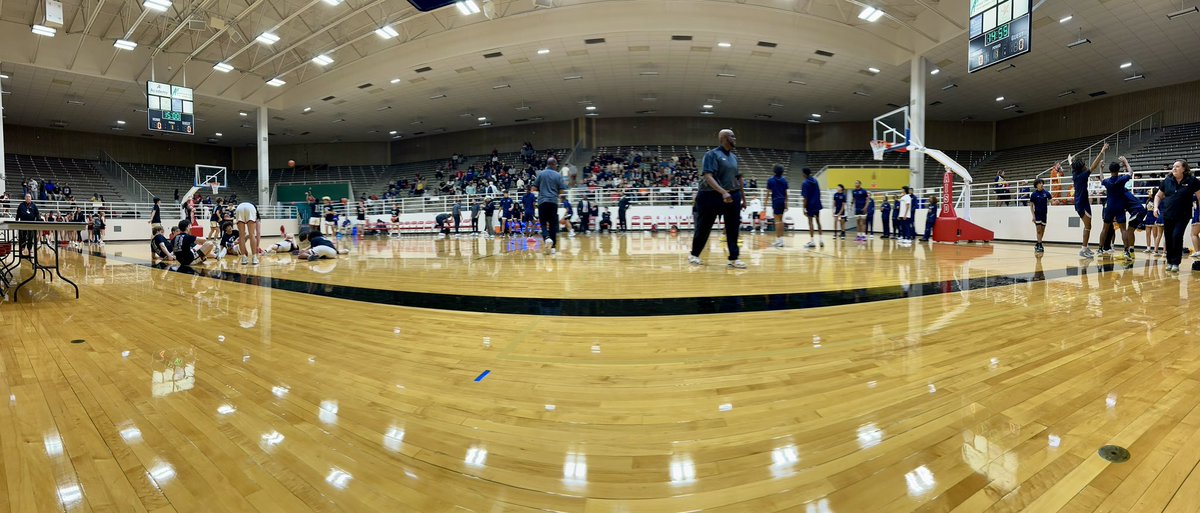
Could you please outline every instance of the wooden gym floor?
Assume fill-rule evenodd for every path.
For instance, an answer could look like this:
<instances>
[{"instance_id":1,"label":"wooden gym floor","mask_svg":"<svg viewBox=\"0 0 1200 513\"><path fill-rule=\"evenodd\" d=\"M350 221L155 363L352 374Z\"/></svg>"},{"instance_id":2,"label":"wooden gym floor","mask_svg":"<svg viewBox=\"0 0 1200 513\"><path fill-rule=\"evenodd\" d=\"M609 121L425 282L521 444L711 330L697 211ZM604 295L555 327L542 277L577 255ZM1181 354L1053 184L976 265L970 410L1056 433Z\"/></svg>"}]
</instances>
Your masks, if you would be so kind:
<instances>
[{"instance_id":1,"label":"wooden gym floor","mask_svg":"<svg viewBox=\"0 0 1200 513\"><path fill-rule=\"evenodd\" d=\"M1195 511L1200 508L1200 422L1200 348L1189 299L1200 287L1190 274L1168 275L1160 257L1123 264L1079 261L1072 247L1052 247L1039 259L1028 245L894 247L888 240L832 242L812 253L798 247L807 237L789 237L787 250L770 249L768 235L745 240L746 271L726 271L720 249L695 270L685 263L688 235L569 238L557 258L507 250L502 241L407 239L363 241L337 262L295 262L290 256L268 257L256 268L213 263L191 274L149 267L146 244L115 244L82 254L66 252L64 274L79 278L83 296L76 302L65 285L33 281L17 303L0 303L0 466L0 512L356 512L547 511L584 512L782 511L811 512ZM568 305L534 315L498 313L532 298ZM1128 449L1129 461L1114 464L1097 453L1106 444ZM696 297L726 302L725 314L698 314ZM630 315L608 317L608 304Z\"/></svg>"}]
</instances>

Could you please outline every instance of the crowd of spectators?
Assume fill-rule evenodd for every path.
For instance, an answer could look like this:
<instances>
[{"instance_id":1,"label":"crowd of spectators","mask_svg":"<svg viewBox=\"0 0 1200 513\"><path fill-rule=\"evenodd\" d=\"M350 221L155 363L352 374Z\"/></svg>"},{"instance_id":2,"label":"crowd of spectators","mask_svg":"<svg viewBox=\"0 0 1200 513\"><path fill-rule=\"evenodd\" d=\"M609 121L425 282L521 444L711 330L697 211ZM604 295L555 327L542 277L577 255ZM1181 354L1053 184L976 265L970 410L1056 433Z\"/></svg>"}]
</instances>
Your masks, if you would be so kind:
<instances>
[{"instance_id":1,"label":"crowd of spectators","mask_svg":"<svg viewBox=\"0 0 1200 513\"><path fill-rule=\"evenodd\" d=\"M523 192L528 188L538 170L544 168L548 157L558 157L550 153L540 154L526 141L514 161L507 161L497 148L479 162L464 166L466 158L457 153L433 171L433 176L425 176L419 173L413 178L401 178L389 185L382 196L361 197L360 201L409 197L468 194L485 194L496 196L506 191Z\"/></svg>"},{"instance_id":2,"label":"crowd of spectators","mask_svg":"<svg viewBox=\"0 0 1200 513\"><path fill-rule=\"evenodd\" d=\"M634 150L633 151L616 154L606 152L595 155L586 168L581 171L583 184L590 188L604 188L695 187L699 182L699 174L695 159L690 153L665 156Z\"/></svg>"}]
</instances>

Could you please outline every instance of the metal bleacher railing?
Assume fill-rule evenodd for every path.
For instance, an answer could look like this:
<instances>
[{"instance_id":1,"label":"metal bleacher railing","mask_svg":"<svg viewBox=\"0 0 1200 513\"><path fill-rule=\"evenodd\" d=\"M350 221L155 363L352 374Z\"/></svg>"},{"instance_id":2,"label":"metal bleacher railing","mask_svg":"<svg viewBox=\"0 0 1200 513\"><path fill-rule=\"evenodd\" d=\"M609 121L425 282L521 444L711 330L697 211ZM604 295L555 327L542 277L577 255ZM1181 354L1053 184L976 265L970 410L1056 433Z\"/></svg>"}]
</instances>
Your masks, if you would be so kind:
<instances>
[{"instance_id":1,"label":"metal bleacher railing","mask_svg":"<svg viewBox=\"0 0 1200 513\"><path fill-rule=\"evenodd\" d=\"M76 207L86 214L101 212L109 219L150 219L153 208L152 202L93 202L84 200L72 202L62 201L35 201L41 214L71 214ZM297 217L296 207L289 205L269 205L259 207L259 212L264 219L292 219ZM182 214L181 208L169 201L163 201L160 205L163 219L179 219ZM17 206L22 200L17 198L6 201L0 201L0 218L11 218L14 214ZM207 211L197 211L197 219L202 219L200 213L204 213L203 219L207 219Z\"/></svg>"}]
</instances>

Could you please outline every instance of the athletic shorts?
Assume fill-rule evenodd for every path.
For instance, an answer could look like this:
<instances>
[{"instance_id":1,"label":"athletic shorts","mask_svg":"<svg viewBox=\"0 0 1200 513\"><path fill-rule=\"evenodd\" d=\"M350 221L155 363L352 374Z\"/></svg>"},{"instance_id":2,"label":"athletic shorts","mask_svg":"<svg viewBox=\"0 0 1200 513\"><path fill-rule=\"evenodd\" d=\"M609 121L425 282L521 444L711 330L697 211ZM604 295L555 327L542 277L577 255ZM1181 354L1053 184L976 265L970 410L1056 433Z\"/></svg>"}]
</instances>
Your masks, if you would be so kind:
<instances>
[{"instance_id":1,"label":"athletic shorts","mask_svg":"<svg viewBox=\"0 0 1200 513\"><path fill-rule=\"evenodd\" d=\"M1200 223L1200 208L1196 209L1193 209L1192 222L1195 223ZM1158 219L1159 224L1162 224L1163 219Z\"/></svg>"},{"instance_id":2,"label":"athletic shorts","mask_svg":"<svg viewBox=\"0 0 1200 513\"><path fill-rule=\"evenodd\" d=\"M786 209L786 201L781 198L772 200L772 207L774 215L782 215Z\"/></svg>"},{"instance_id":3,"label":"athletic shorts","mask_svg":"<svg viewBox=\"0 0 1200 513\"><path fill-rule=\"evenodd\" d=\"M819 216L820 209L821 208L818 207L814 208L806 208L805 211L805 215L808 217L815 217Z\"/></svg>"},{"instance_id":4,"label":"athletic shorts","mask_svg":"<svg viewBox=\"0 0 1200 513\"><path fill-rule=\"evenodd\" d=\"M185 266L189 265L199 258L199 253L194 247L190 250L185 252L178 252L174 254L178 263Z\"/></svg>"},{"instance_id":5,"label":"athletic shorts","mask_svg":"<svg viewBox=\"0 0 1200 513\"><path fill-rule=\"evenodd\" d=\"M1126 214L1123 210L1117 209L1110 209L1105 207L1102 212L1102 219L1104 223L1126 223ZM1111 210L1116 210L1116 212L1112 212Z\"/></svg>"},{"instance_id":6,"label":"athletic shorts","mask_svg":"<svg viewBox=\"0 0 1200 513\"><path fill-rule=\"evenodd\" d=\"M1148 226L1151 225L1158 224L1162 221L1154 216L1153 212L1148 210L1144 220L1144 224Z\"/></svg>"},{"instance_id":7,"label":"athletic shorts","mask_svg":"<svg viewBox=\"0 0 1200 513\"><path fill-rule=\"evenodd\" d=\"M1092 217L1091 203L1077 201L1075 204L1075 210L1080 217L1085 217L1083 216Z\"/></svg>"},{"instance_id":8,"label":"athletic shorts","mask_svg":"<svg viewBox=\"0 0 1200 513\"><path fill-rule=\"evenodd\" d=\"M1047 214L1039 214L1035 213L1034 218L1034 224L1037 225L1043 225L1043 226L1047 224Z\"/></svg>"},{"instance_id":9,"label":"athletic shorts","mask_svg":"<svg viewBox=\"0 0 1200 513\"><path fill-rule=\"evenodd\" d=\"M760 217L761 212L754 211L756 212L750 212L750 217L751 221L759 219Z\"/></svg>"},{"instance_id":10,"label":"athletic shorts","mask_svg":"<svg viewBox=\"0 0 1200 513\"><path fill-rule=\"evenodd\" d=\"M235 220L242 223L249 222L258 222L258 215L256 207L252 203L245 202L238 205L235 211Z\"/></svg>"},{"instance_id":11,"label":"athletic shorts","mask_svg":"<svg viewBox=\"0 0 1200 513\"><path fill-rule=\"evenodd\" d=\"M335 249L328 246L321 245L315 246L310 249L310 253L316 255L320 258L336 258L338 253Z\"/></svg>"},{"instance_id":12,"label":"athletic shorts","mask_svg":"<svg viewBox=\"0 0 1200 513\"><path fill-rule=\"evenodd\" d=\"M867 215L866 212L866 208L865 206L860 208L856 206L854 210L854 213L855 217L864 217Z\"/></svg>"}]
</instances>

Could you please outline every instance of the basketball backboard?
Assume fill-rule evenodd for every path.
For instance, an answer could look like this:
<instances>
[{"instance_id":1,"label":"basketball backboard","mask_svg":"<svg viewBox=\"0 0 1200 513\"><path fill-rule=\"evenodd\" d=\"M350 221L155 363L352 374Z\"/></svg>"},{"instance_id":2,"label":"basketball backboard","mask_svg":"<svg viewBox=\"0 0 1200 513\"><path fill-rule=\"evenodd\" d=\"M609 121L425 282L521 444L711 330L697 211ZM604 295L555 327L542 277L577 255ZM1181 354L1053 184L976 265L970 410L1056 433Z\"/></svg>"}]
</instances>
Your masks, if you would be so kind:
<instances>
[{"instance_id":1,"label":"basketball backboard","mask_svg":"<svg viewBox=\"0 0 1200 513\"><path fill-rule=\"evenodd\" d=\"M194 181L193 185L196 187L211 188L213 194L217 194L219 189L228 185L225 167L196 164L194 174Z\"/></svg>"}]
</instances>

